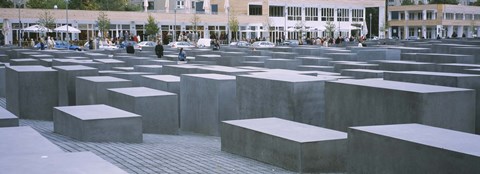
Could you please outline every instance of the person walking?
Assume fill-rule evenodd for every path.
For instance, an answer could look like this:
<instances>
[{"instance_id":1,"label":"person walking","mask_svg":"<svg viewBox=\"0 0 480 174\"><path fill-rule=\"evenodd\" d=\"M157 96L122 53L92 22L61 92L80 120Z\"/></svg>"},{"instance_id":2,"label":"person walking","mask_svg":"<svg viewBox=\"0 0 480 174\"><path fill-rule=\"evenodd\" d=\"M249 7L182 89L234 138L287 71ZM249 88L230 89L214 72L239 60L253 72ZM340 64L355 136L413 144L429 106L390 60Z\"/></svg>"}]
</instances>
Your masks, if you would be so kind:
<instances>
[{"instance_id":1,"label":"person walking","mask_svg":"<svg viewBox=\"0 0 480 174\"><path fill-rule=\"evenodd\" d=\"M133 43L128 43L128 46L126 48L126 52L129 54L134 54L135 52L134 48L132 44Z\"/></svg>"},{"instance_id":2,"label":"person walking","mask_svg":"<svg viewBox=\"0 0 480 174\"><path fill-rule=\"evenodd\" d=\"M158 44L155 46L155 52L157 56L157 58L162 58L162 57L164 54L164 49L161 41L160 40L156 43Z\"/></svg>"}]
</instances>

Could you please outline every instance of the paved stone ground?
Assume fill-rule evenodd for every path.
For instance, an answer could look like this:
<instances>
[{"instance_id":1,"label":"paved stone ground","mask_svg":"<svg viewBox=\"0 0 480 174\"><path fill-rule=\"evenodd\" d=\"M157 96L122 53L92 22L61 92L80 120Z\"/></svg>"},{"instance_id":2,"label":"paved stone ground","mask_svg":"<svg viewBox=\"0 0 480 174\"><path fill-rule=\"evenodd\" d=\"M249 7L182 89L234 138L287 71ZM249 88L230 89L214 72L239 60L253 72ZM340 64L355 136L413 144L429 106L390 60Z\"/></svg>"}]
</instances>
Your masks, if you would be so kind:
<instances>
[{"instance_id":1,"label":"paved stone ground","mask_svg":"<svg viewBox=\"0 0 480 174\"><path fill-rule=\"evenodd\" d=\"M90 151L117 166L130 173L173 173L177 174L182 173L197 173L208 174L219 173L223 174L238 173L250 173L254 174L273 173L292 173L283 169L250 159L238 156L221 151L220 138L186 133L182 133L178 136L168 135L144 134L144 142L139 144L119 143L104 143L82 142L57 134L53 133L53 122L47 121L22 120L19 121L21 126L30 126L41 133L44 136L67 152L73 152ZM0 97L0 106L5 108L5 99Z\"/></svg>"}]
</instances>

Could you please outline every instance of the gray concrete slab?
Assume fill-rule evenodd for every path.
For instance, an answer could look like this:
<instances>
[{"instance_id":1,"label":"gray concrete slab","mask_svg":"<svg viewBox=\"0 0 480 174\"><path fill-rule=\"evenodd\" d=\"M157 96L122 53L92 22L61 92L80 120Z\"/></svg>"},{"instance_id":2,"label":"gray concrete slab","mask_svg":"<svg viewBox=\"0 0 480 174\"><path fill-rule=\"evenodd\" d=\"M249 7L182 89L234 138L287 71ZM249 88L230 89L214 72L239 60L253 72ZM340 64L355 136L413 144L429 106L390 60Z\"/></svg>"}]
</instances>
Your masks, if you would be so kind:
<instances>
[{"instance_id":1,"label":"gray concrete slab","mask_svg":"<svg viewBox=\"0 0 480 174\"><path fill-rule=\"evenodd\" d=\"M143 142L142 129L142 117L139 115L112 107L105 105L84 105L80 106L71 106L55 107L53 112L54 132L63 135L82 141L101 142L116 142L139 143Z\"/></svg>"},{"instance_id":2,"label":"gray concrete slab","mask_svg":"<svg viewBox=\"0 0 480 174\"><path fill-rule=\"evenodd\" d=\"M276 118L262 118L260 119L252 119L242 120L224 121L222 125L221 141L222 143L222 150L231 153L243 156L271 164L293 171L301 173L320 173L341 172L345 171L347 153L346 149L347 143L347 135L346 133L313 126Z\"/></svg>"},{"instance_id":3,"label":"gray concrete slab","mask_svg":"<svg viewBox=\"0 0 480 174\"><path fill-rule=\"evenodd\" d=\"M36 154L38 155L56 153L63 153L63 150L58 147L44 137L39 133L30 127L26 126L16 127L0 128L0 139L3 141L0 144L0 155L3 157L0 159L4 159L8 156L21 156L31 154ZM4 167L1 171L5 172Z\"/></svg>"},{"instance_id":4,"label":"gray concrete slab","mask_svg":"<svg viewBox=\"0 0 480 174\"><path fill-rule=\"evenodd\" d=\"M17 59L14 59L10 60L10 65L13 66L20 66L24 65L29 66L40 65L40 63L37 59L29 58L21 58Z\"/></svg>"},{"instance_id":5,"label":"gray concrete slab","mask_svg":"<svg viewBox=\"0 0 480 174\"><path fill-rule=\"evenodd\" d=\"M379 70L360 69L343 69L341 73L342 76L349 76L353 77L357 79L376 78L383 78L384 74L387 71Z\"/></svg>"},{"instance_id":6,"label":"gray concrete slab","mask_svg":"<svg viewBox=\"0 0 480 174\"><path fill-rule=\"evenodd\" d=\"M217 60L221 58L221 55L215 54L201 54L203 55L199 55L195 56L195 60L198 61L212 61L216 62Z\"/></svg>"},{"instance_id":7,"label":"gray concrete slab","mask_svg":"<svg viewBox=\"0 0 480 174\"><path fill-rule=\"evenodd\" d=\"M297 67L297 70L302 71L321 71L330 72L334 72L334 67L330 66L325 66L309 65L301 65Z\"/></svg>"},{"instance_id":8,"label":"gray concrete slab","mask_svg":"<svg viewBox=\"0 0 480 174\"><path fill-rule=\"evenodd\" d=\"M216 63L217 65L228 66L241 66L243 61L245 61L245 57L243 57L248 55L248 54L244 52L220 52L221 57L216 59Z\"/></svg>"},{"instance_id":9,"label":"gray concrete slab","mask_svg":"<svg viewBox=\"0 0 480 174\"><path fill-rule=\"evenodd\" d=\"M348 127L355 126L386 124L411 123L418 123L440 127L472 133L475 132L475 94L474 90L468 89L428 85L372 79L367 79L363 80L345 80L326 82L325 87L325 96L326 128L328 128L342 131L346 131Z\"/></svg>"},{"instance_id":10,"label":"gray concrete slab","mask_svg":"<svg viewBox=\"0 0 480 174\"><path fill-rule=\"evenodd\" d=\"M76 77L83 76L98 76L98 69L85 66L81 65L70 65L66 66L55 66L52 68L58 71L58 106L69 106L76 105Z\"/></svg>"},{"instance_id":11,"label":"gray concrete slab","mask_svg":"<svg viewBox=\"0 0 480 174\"><path fill-rule=\"evenodd\" d=\"M237 97L239 112L241 118L253 118L276 117L303 123L320 126L324 126L325 122L324 114L324 105L325 101L324 96L324 82L337 79L330 77L321 77L282 73L257 73L257 74L237 76Z\"/></svg>"},{"instance_id":12,"label":"gray concrete slab","mask_svg":"<svg viewBox=\"0 0 480 174\"><path fill-rule=\"evenodd\" d=\"M142 74L143 75L154 75L153 73L145 72L123 72L119 73L111 73L110 76L124 79L132 81L132 84L135 86L140 86L140 82Z\"/></svg>"},{"instance_id":13,"label":"gray concrete slab","mask_svg":"<svg viewBox=\"0 0 480 174\"><path fill-rule=\"evenodd\" d=\"M5 66L0 66L0 97L5 97L6 93L6 71Z\"/></svg>"},{"instance_id":14,"label":"gray concrete slab","mask_svg":"<svg viewBox=\"0 0 480 174\"><path fill-rule=\"evenodd\" d=\"M133 85L132 81L109 76L93 76L89 77L76 77L76 104L79 105L102 104L106 104L108 98L106 89L111 88L115 88L132 87Z\"/></svg>"},{"instance_id":15,"label":"gray concrete slab","mask_svg":"<svg viewBox=\"0 0 480 174\"><path fill-rule=\"evenodd\" d=\"M19 122L18 117L13 114L7 110L3 108L0 107L0 127L14 127L19 126Z\"/></svg>"},{"instance_id":16,"label":"gray concrete slab","mask_svg":"<svg viewBox=\"0 0 480 174\"><path fill-rule=\"evenodd\" d=\"M355 63L338 63L334 65L334 72L339 73L340 73L345 69L368 69L375 70L379 69L379 65L377 64L373 64Z\"/></svg>"},{"instance_id":17,"label":"gray concrete slab","mask_svg":"<svg viewBox=\"0 0 480 174\"><path fill-rule=\"evenodd\" d=\"M143 122L143 132L146 133L171 134L178 134L179 122L178 95L173 93L158 90L144 87L135 87L131 88L122 88L108 89L108 105L127 111L141 115Z\"/></svg>"},{"instance_id":18,"label":"gray concrete slab","mask_svg":"<svg viewBox=\"0 0 480 174\"><path fill-rule=\"evenodd\" d=\"M153 59L155 60L150 60L149 63L149 65L163 65L161 66L166 65L175 65L178 63L175 61L165 60L161 59L163 60Z\"/></svg>"},{"instance_id":19,"label":"gray concrete slab","mask_svg":"<svg viewBox=\"0 0 480 174\"><path fill-rule=\"evenodd\" d=\"M460 63L471 64L475 63L475 57L472 55L451 54L428 53L405 53L403 54L402 55L402 60L409 61L425 62L436 63Z\"/></svg>"},{"instance_id":20,"label":"gray concrete slab","mask_svg":"<svg viewBox=\"0 0 480 174\"><path fill-rule=\"evenodd\" d=\"M462 73L469 73L465 70L468 69L475 69L480 68L480 65L478 64L464 64L454 63L451 63L447 64L437 64L436 69L437 71L441 72L445 72Z\"/></svg>"},{"instance_id":21,"label":"gray concrete slab","mask_svg":"<svg viewBox=\"0 0 480 174\"><path fill-rule=\"evenodd\" d=\"M382 60L400 60L401 56L400 54L401 52L400 50L392 49L368 49L364 50L362 49L357 51L357 61L363 61Z\"/></svg>"},{"instance_id":22,"label":"gray concrete slab","mask_svg":"<svg viewBox=\"0 0 480 174\"><path fill-rule=\"evenodd\" d=\"M98 62L102 63L99 68L99 70L110 70L114 67L120 67L125 66L125 62L119 60L113 59L93 59L94 62Z\"/></svg>"},{"instance_id":23,"label":"gray concrete slab","mask_svg":"<svg viewBox=\"0 0 480 174\"><path fill-rule=\"evenodd\" d=\"M436 67L437 66L433 63L419 62L409 61L375 61L374 63L380 64L379 65L379 70L394 71L435 71Z\"/></svg>"},{"instance_id":24,"label":"gray concrete slab","mask_svg":"<svg viewBox=\"0 0 480 174\"><path fill-rule=\"evenodd\" d=\"M269 59L265 61L265 68L278 69L284 69L295 70L301 65L301 61L297 59Z\"/></svg>"},{"instance_id":25,"label":"gray concrete slab","mask_svg":"<svg viewBox=\"0 0 480 174\"><path fill-rule=\"evenodd\" d=\"M417 124L402 124L398 125L387 125L377 126L355 127L349 128L348 139L348 144L347 173L410 173L414 174L429 173L437 173L441 174L452 173L480 173L480 167L477 165L480 161L480 150L477 148L480 144L480 137L476 135L428 126Z\"/></svg>"},{"instance_id":26,"label":"gray concrete slab","mask_svg":"<svg viewBox=\"0 0 480 174\"><path fill-rule=\"evenodd\" d=\"M139 72L143 72L155 74L162 74L162 70L163 66L161 65L135 65L134 67L134 71Z\"/></svg>"},{"instance_id":27,"label":"gray concrete slab","mask_svg":"<svg viewBox=\"0 0 480 174\"><path fill-rule=\"evenodd\" d=\"M126 172L90 152L77 152L75 153L51 153L40 155L30 155L14 156L2 157L0 160L0 166L3 172L14 174L30 173L45 174L60 173L79 174L83 173L96 174L108 173L115 174L128 174Z\"/></svg>"},{"instance_id":28,"label":"gray concrete slab","mask_svg":"<svg viewBox=\"0 0 480 174\"><path fill-rule=\"evenodd\" d=\"M405 72L387 72L383 75L385 80L397 81L415 83L444 86L455 87L460 88L473 89L476 91L475 96L475 101L480 101L480 75L463 74L455 73L428 72L416 71L407 71ZM475 133L480 135L480 102L476 102L476 129Z\"/></svg>"},{"instance_id":29,"label":"gray concrete slab","mask_svg":"<svg viewBox=\"0 0 480 174\"><path fill-rule=\"evenodd\" d=\"M52 108L58 105L58 74L56 70L41 66L8 66L6 70L6 90L7 110L8 110L20 118L29 119L52 120Z\"/></svg>"},{"instance_id":30,"label":"gray concrete slab","mask_svg":"<svg viewBox=\"0 0 480 174\"><path fill-rule=\"evenodd\" d=\"M329 61L332 61L332 58L320 57L306 56L308 57L298 57L294 58L297 59L301 60L303 66L304 65L314 65L323 66L327 66Z\"/></svg>"},{"instance_id":31,"label":"gray concrete slab","mask_svg":"<svg viewBox=\"0 0 480 174\"><path fill-rule=\"evenodd\" d=\"M219 136L220 126L221 121L239 119L237 106L236 93L235 76L231 76L216 74L187 74L181 76L180 89L180 109L181 121L180 119L181 130L194 132L208 135Z\"/></svg>"}]
</instances>

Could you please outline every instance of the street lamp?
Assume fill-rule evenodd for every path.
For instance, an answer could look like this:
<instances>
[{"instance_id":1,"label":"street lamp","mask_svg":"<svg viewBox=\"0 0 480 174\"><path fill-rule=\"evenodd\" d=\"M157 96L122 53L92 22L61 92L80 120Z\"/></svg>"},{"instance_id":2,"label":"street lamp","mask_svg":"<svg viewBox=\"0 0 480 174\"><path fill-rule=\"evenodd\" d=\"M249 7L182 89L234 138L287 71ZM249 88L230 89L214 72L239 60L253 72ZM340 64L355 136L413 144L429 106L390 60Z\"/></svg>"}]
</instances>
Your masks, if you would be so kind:
<instances>
[{"instance_id":1,"label":"street lamp","mask_svg":"<svg viewBox=\"0 0 480 174\"><path fill-rule=\"evenodd\" d=\"M372 39L372 32L373 34L372 29L372 13L369 14L370 22L370 39Z\"/></svg>"},{"instance_id":2,"label":"street lamp","mask_svg":"<svg viewBox=\"0 0 480 174\"><path fill-rule=\"evenodd\" d=\"M173 29L174 33L173 31L173 37L172 42L175 42L176 40L176 17L177 7L175 7L174 10L174 15L175 13L174 18L174 25Z\"/></svg>"},{"instance_id":3,"label":"street lamp","mask_svg":"<svg viewBox=\"0 0 480 174\"><path fill-rule=\"evenodd\" d=\"M67 33L66 31L67 35L67 39L66 37L67 45L67 50L71 49L70 48L70 46L69 39L70 41L69 33L69 29L68 14L68 8L69 0L65 0L66 4L66 27Z\"/></svg>"},{"instance_id":4,"label":"street lamp","mask_svg":"<svg viewBox=\"0 0 480 174\"><path fill-rule=\"evenodd\" d=\"M287 23L288 15L287 17L288 11L287 11L288 9L286 5L285 5L284 9L285 7L284 13L285 17L284 20L285 18L284 23L284 40L286 40L288 35L287 34Z\"/></svg>"},{"instance_id":5,"label":"street lamp","mask_svg":"<svg viewBox=\"0 0 480 174\"><path fill-rule=\"evenodd\" d=\"M22 0L19 0L18 3L17 9L18 8L19 24L18 37L19 43L19 47L22 47L22 32L21 32L23 28L21 20L20 10L22 2Z\"/></svg>"},{"instance_id":6,"label":"street lamp","mask_svg":"<svg viewBox=\"0 0 480 174\"><path fill-rule=\"evenodd\" d=\"M230 13L230 7L227 7L227 28L226 26L227 34L227 44L230 44L230 37L231 39L230 30L230 25L229 21L230 22L229 18L230 16L229 11Z\"/></svg>"}]
</instances>

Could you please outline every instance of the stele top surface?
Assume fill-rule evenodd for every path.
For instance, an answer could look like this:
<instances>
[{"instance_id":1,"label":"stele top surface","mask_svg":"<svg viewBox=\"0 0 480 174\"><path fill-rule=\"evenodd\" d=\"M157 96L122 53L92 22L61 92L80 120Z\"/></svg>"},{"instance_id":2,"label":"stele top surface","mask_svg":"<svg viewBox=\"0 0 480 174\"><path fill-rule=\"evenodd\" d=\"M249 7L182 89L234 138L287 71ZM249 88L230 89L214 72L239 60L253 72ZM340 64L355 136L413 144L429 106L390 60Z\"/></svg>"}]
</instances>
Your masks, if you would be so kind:
<instances>
[{"instance_id":1,"label":"stele top surface","mask_svg":"<svg viewBox=\"0 0 480 174\"><path fill-rule=\"evenodd\" d=\"M291 121L277 118L260 118L258 119L251 119L228 121L224 121L225 123L241 127L255 131L297 142L303 143L321 141L332 140L347 139L347 134L343 132L323 128L314 126Z\"/></svg>"},{"instance_id":2,"label":"stele top surface","mask_svg":"<svg viewBox=\"0 0 480 174\"><path fill-rule=\"evenodd\" d=\"M370 133L407 141L418 144L439 148L443 150L455 151L456 152L468 154L480 157L480 136L472 134L456 131L440 128L423 125L419 124L398 124L396 125L365 126L363 127L352 127L352 129L368 132Z\"/></svg>"},{"instance_id":3,"label":"stele top surface","mask_svg":"<svg viewBox=\"0 0 480 174\"><path fill-rule=\"evenodd\" d=\"M76 77L79 78L90 81L95 82L127 82L130 80L127 80L119 78L108 76L89 76L85 77Z\"/></svg>"},{"instance_id":4,"label":"stele top surface","mask_svg":"<svg viewBox=\"0 0 480 174\"><path fill-rule=\"evenodd\" d=\"M143 75L143 77L157 80L161 81L170 82L180 82L180 78L179 76L169 75Z\"/></svg>"},{"instance_id":5,"label":"stele top surface","mask_svg":"<svg viewBox=\"0 0 480 174\"><path fill-rule=\"evenodd\" d=\"M350 85L370 87L374 88L389 89L409 92L422 93L430 93L449 92L470 91L474 91L470 89L457 88L440 86L422 84L412 83L400 82L383 80L379 79L369 79L355 80L347 79L345 80L341 80L333 82L331 83L337 83Z\"/></svg>"},{"instance_id":6,"label":"stele top surface","mask_svg":"<svg viewBox=\"0 0 480 174\"><path fill-rule=\"evenodd\" d=\"M120 118L141 117L139 115L125 111L106 105L100 104L102 105L88 105L72 106L60 107L56 107L54 108L70 115L78 118L82 120L95 120L99 119Z\"/></svg>"},{"instance_id":7,"label":"stele top surface","mask_svg":"<svg viewBox=\"0 0 480 174\"><path fill-rule=\"evenodd\" d=\"M145 87L131 87L129 88L117 88L109 89L107 90L112 91L126 95L134 97L146 97L161 96L172 95L176 95L176 94L159 90L149 88Z\"/></svg>"},{"instance_id":8,"label":"stele top surface","mask_svg":"<svg viewBox=\"0 0 480 174\"><path fill-rule=\"evenodd\" d=\"M11 66L8 68L10 68L15 71L20 72L54 72L57 71L53 69L48 67L40 66Z\"/></svg>"}]
</instances>

